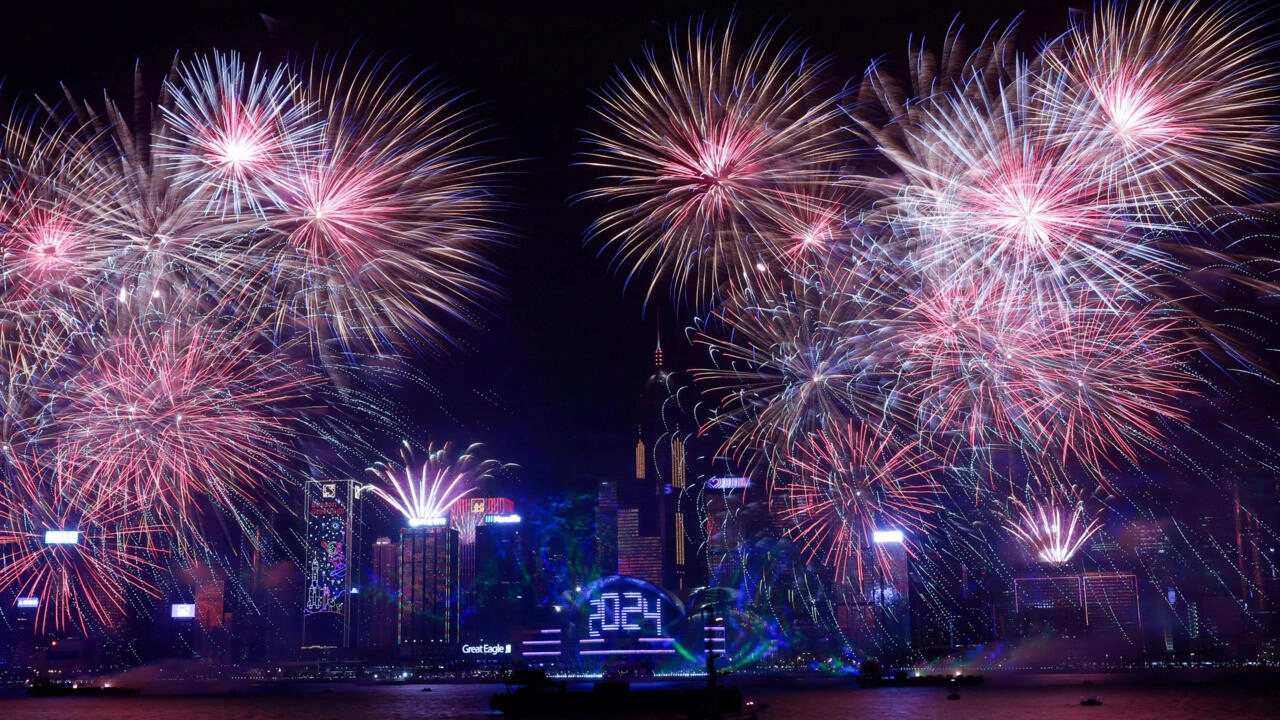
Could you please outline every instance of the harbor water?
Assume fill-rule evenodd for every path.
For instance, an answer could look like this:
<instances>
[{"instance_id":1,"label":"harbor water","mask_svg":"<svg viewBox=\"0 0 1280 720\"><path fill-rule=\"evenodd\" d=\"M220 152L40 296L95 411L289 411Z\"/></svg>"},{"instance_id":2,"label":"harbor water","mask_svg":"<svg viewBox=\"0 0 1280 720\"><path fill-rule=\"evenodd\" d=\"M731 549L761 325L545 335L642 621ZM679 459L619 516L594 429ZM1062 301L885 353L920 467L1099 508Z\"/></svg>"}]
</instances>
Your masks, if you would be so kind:
<instances>
[{"instance_id":1,"label":"harbor water","mask_svg":"<svg viewBox=\"0 0 1280 720\"><path fill-rule=\"evenodd\" d=\"M863 689L851 683L788 684L739 682L745 698L769 705L764 717L770 720L866 720L921 719L1010 720L1028 718L1079 718L1083 720L1271 720L1280 716L1280 676L1269 682L1136 682L1104 676L1061 675L1030 678L989 678L983 686L959 689L960 699L949 699L946 687ZM378 686L317 683L267 691L226 692L215 695L164 695L153 691L127 697L0 698L0 716L8 720L72 720L80 717L104 720L348 720L363 718L386 720L494 720L503 716L489 709L489 698L503 686L479 684ZM1103 704L1092 707L1080 705L1085 697L1098 697Z\"/></svg>"}]
</instances>

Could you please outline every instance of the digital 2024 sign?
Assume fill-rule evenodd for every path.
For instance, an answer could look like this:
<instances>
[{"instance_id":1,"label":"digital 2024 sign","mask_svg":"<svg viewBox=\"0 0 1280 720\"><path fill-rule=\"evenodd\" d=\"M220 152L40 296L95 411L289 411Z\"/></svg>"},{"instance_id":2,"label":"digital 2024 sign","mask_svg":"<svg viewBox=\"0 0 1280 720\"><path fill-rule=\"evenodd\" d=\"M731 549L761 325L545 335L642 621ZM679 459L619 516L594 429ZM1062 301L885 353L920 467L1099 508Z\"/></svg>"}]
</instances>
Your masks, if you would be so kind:
<instances>
[{"instance_id":1,"label":"digital 2024 sign","mask_svg":"<svg viewBox=\"0 0 1280 720\"><path fill-rule=\"evenodd\" d=\"M619 591L606 590L589 599L588 635L594 637L621 632L634 633L643 631L656 632L663 626L663 605L661 596L636 590Z\"/></svg>"}]
</instances>

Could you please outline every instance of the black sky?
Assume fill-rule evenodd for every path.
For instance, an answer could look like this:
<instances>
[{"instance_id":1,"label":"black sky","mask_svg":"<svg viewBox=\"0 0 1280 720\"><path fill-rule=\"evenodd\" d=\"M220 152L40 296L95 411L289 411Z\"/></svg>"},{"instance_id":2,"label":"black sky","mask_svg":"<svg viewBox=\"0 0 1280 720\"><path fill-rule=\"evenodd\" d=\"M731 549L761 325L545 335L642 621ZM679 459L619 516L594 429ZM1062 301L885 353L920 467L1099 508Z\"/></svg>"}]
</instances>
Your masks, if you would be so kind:
<instances>
[{"instance_id":1,"label":"black sky","mask_svg":"<svg viewBox=\"0 0 1280 720\"><path fill-rule=\"evenodd\" d=\"M401 60L406 73L426 70L471 93L480 115L492 121L496 155L521 160L513 179L512 248L500 256L507 298L489 319L485 331L467 336L471 351L422 363L467 429L442 428L439 414L424 408L421 419L434 436L487 442L504 461L518 463L533 488L572 484L588 476L621 473L627 468L639 389L648 372L659 320L670 358L682 365L693 353L679 351L683 324L660 300L645 309L642 296L583 245L583 235L598 207L568 200L589 186L591 174L573 164L584 128L592 127L591 94L630 61L641 61L645 44L663 46L668 30L699 16L722 23L737 12L740 38L747 40L771 23L808 40L815 53L835 57L834 86L857 79L871 59L901 59L913 35L938 42L958 13L975 34L1022 11L1025 43L1066 28L1068 11L1062 3L938 3L907 0L880 2L600 2L541 7L542 3L324 2L218 2L105 3L84 9L61 3L29 3L25 10L6 10L0 64L5 102L29 103L33 96L54 97L61 81L77 96L98 100L105 88L116 98L127 99L135 61L157 83L174 57L218 48L262 53L272 59L349 51Z\"/></svg>"}]
</instances>

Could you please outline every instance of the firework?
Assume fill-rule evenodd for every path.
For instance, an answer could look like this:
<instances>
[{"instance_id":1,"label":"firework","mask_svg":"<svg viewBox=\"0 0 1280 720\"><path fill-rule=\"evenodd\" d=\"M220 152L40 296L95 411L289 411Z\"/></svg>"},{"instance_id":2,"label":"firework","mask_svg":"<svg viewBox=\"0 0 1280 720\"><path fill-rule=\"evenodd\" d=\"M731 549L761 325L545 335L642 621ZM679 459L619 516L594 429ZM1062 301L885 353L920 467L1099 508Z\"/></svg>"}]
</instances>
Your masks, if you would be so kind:
<instances>
[{"instance_id":1,"label":"firework","mask_svg":"<svg viewBox=\"0 0 1280 720\"><path fill-rule=\"evenodd\" d=\"M1277 100L1275 67L1269 57L1273 48L1262 20L1239 6L1188 2L1164 4L1145 0L1132 5L1102 4L1094 12L1082 17L1041 55L1045 70L1038 77L1055 121L1081 126L1110 144L1109 160L1119 181L1140 195L1177 196L1190 191L1212 201L1225 200L1227 195L1249 194L1261 181L1252 171L1265 169L1276 151L1271 108Z\"/></svg>"},{"instance_id":2,"label":"firework","mask_svg":"<svg viewBox=\"0 0 1280 720\"><path fill-rule=\"evenodd\" d=\"M850 421L831 430L812 433L794 444L782 472L789 478L784 488L789 502L782 518L791 524L789 534L800 541L810 555L824 562L840 578L856 579L858 589L864 582L864 555L874 562L885 562L879 548L871 550L877 530L921 531L929 526L927 517L939 507L934 500L941 488L930 476L937 463L929 451L897 434L893 428L882 429Z\"/></svg>"},{"instance_id":3,"label":"firework","mask_svg":"<svg viewBox=\"0 0 1280 720\"><path fill-rule=\"evenodd\" d=\"M795 41L778 43L766 32L744 50L736 49L731 23L720 36L693 25L684 40L672 33L669 61L649 52L647 67L622 75L599 95L599 112L611 131L592 135L587 164L606 172L601 187L586 194L623 205L601 217L592 230L613 246L617 261L634 277L644 268L655 271L647 292L652 295L661 279L669 279L674 290L692 290L703 298L722 281L762 262L787 257L788 237L780 247L769 240L767 227L810 183L833 183L848 152L836 139L837 105L833 97L822 94L820 79L826 63L813 60Z\"/></svg>"},{"instance_id":4,"label":"firework","mask_svg":"<svg viewBox=\"0 0 1280 720\"><path fill-rule=\"evenodd\" d=\"M891 288L886 288L875 261L876 245L866 239L846 240L841 259L809 263L805 275L783 275L761 272L727 287L724 307L713 315L695 341L707 346L716 367L694 371L695 380L724 397L715 423L734 428L728 444L739 457L777 442L783 447L811 430L838 426L852 418L897 415L902 411L883 395L893 346L884 326L882 308ZM856 254L865 260L856 266L844 259Z\"/></svg>"},{"instance_id":5,"label":"firework","mask_svg":"<svg viewBox=\"0 0 1280 720\"><path fill-rule=\"evenodd\" d=\"M1011 520L1006 523L1007 530L1025 543L1039 561L1055 565L1065 565L1076 553L1103 525L1097 517L1087 521L1083 501L1072 504L1064 503L1054 492L1046 501L1025 504L1015 499L1012 502L1018 513L1016 521Z\"/></svg>"},{"instance_id":6,"label":"firework","mask_svg":"<svg viewBox=\"0 0 1280 720\"><path fill-rule=\"evenodd\" d=\"M447 511L452 504L476 489L478 483L488 478L500 465L495 461L481 458L476 454L481 448L474 444L457 456L450 445L429 449L427 459L416 467L412 450L406 441L400 453L405 466L398 469L384 463L369 469L391 489L378 485L369 485L364 487L402 514L411 527L447 523Z\"/></svg>"},{"instance_id":7,"label":"firework","mask_svg":"<svg viewBox=\"0 0 1280 720\"><path fill-rule=\"evenodd\" d=\"M94 490L74 483L65 475L67 467L60 458L42 459L6 455L6 483L0 499L0 585L15 589L20 597L37 597L36 628L63 631L74 625L87 634L91 619L110 628L126 611L131 590L158 597L157 589L146 579L162 553L154 546L168 532L166 527L145 521L136 502L116 503L89 496Z\"/></svg>"},{"instance_id":8,"label":"firework","mask_svg":"<svg viewBox=\"0 0 1280 720\"><path fill-rule=\"evenodd\" d=\"M291 454L288 442L293 430L283 411L298 404L307 379L278 348L265 347L256 328L238 326L217 315L185 317L179 304L175 307L154 307L139 315L123 313L104 323L95 333L76 337L67 355L66 379L51 400L61 429L56 439L67 452L71 475L93 491L119 494L125 502L138 502L178 532L180 537L201 538L199 517L203 511L218 510L244 522L242 510L261 506L265 490L276 485Z\"/></svg>"},{"instance_id":9,"label":"firework","mask_svg":"<svg viewBox=\"0 0 1280 720\"><path fill-rule=\"evenodd\" d=\"M313 108L304 100L301 86L286 67L263 67L260 59L248 68L237 53L217 53L178 66L176 76L164 87L168 102L161 107L165 127L158 129L155 148L161 166L175 178L177 187L193 190L202 197L206 214L215 217L235 216L247 212L262 214L265 208L280 205L280 193L288 188L293 163L304 161L317 140L319 122Z\"/></svg>"},{"instance_id":10,"label":"firework","mask_svg":"<svg viewBox=\"0 0 1280 720\"><path fill-rule=\"evenodd\" d=\"M485 253L497 244L503 232L490 217L499 206L494 187L500 164L476 155L480 125L442 83L406 81L378 67L320 64L307 75L306 95L326 120L315 154L299 162L292 186L259 249L270 257L285 296L284 312L314 325L313 333L380 348L400 338L421 338L434 347L450 346L452 324L471 325L477 302L493 296L492 267Z\"/></svg>"},{"instance_id":11,"label":"firework","mask_svg":"<svg viewBox=\"0 0 1280 720\"><path fill-rule=\"evenodd\" d=\"M1029 72L1025 68L998 91L978 93L976 98L950 94L937 98L909 131L922 154L893 156L905 179L896 194L880 208L906 244L916 269L943 282L980 273L1001 282L1002 276L1016 275L1029 291L1050 296L1079 277L1102 287L1142 293L1155 285L1154 272L1172 267L1172 259L1148 238L1154 233L1179 229L1160 212L1168 197L1123 192L1091 135L1071 125L1038 123L1029 88Z\"/></svg>"},{"instance_id":12,"label":"firework","mask_svg":"<svg viewBox=\"0 0 1280 720\"><path fill-rule=\"evenodd\" d=\"M917 424L923 434L960 434L971 448L1006 441L1037 455L1057 455L1064 464L1070 456L1089 472L1101 478L1105 457L1114 452L1136 462L1138 447L1157 447L1166 421L1186 418L1177 401L1190 395L1198 380L1183 362L1198 347L1188 334L1191 325L1175 313L1116 299L1106 304L1087 290L1075 290L1073 304L1030 302L1019 285L971 284L918 295L897 321L902 362L902 389L917 409Z\"/></svg>"},{"instance_id":13,"label":"firework","mask_svg":"<svg viewBox=\"0 0 1280 720\"><path fill-rule=\"evenodd\" d=\"M35 118L18 118L4 129L2 169L7 180L0 189L0 274L6 314L50 316L66 306L82 304L92 297L99 277L98 269L108 259L90 215L75 202L75 190L93 170L79 151L81 128L72 122L60 123L53 131L45 131Z\"/></svg>"}]
</instances>

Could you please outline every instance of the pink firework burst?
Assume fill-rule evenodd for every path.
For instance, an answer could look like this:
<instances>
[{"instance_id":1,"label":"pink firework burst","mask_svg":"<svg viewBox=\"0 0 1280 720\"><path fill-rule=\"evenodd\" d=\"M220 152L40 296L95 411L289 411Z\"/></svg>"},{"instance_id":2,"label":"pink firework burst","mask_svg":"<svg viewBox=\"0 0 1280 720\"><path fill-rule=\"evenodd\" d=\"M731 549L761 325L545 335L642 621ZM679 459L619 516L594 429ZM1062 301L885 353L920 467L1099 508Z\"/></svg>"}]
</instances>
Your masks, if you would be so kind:
<instances>
[{"instance_id":1,"label":"pink firework burst","mask_svg":"<svg viewBox=\"0 0 1280 720\"><path fill-rule=\"evenodd\" d=\"M864 556L870 552L875 562L887 562L882 550L873 543L875 531L888 529L922 531L929 526L928 516L938 508L934 499L942 489L931 477L937 460L923 447L899 436L893 428L879 428L853 420L831 429L812 433L795 443L783 465L775 492L785 492L788 502L781 519L792 524L787 532L799 542L808 556L830 567L839 579L855 580L860 590L864 583Z\"/></svg>"},{"instance_id":2,"label":"pink firework burst","mask_svg":"<svg viewBox=\"0 0 1280 720\"><path fill-rule=\"evenodd\" d=\"M81 207L76 194L92 170L78 136L81 127L74 122L62 123L52 133L28 126L19 117L3 131L3 155L0 166L9 179L0 190L0 291L6 301L6 312L55 314L62 308L82 303L91 298L108 254L93 222L93 216Z\"/></svg>"},{"instance_id":3,"label":"pink firework burst","mask_svg":"<svg viewBox=\"0 0 1280 720\"><path fill-rule=\"evenodd\" d=\"M979 447L997 437L1017 432L1020 407L1009 399L1009 381L1021 371L1023 335L1016 331L1020 322L1030 319L1034 306L1022 303L1019 290L997 281L989 283L971 282L927 287L905 299L894 337L900 348L902 387L917 409L916 424L924 434L959 433L970 447Z\"/></svg>"},{"instance_id":4,"label":"pink firework burst","mask_svg":"<svg viewBox=\"0 0 1280 720\"><path fill-rule=\"evenodd\" d=\"M68 377L52 399L70 474L82 483L120 496L122 502L137 502L174 529L181 544L201 539L197 518L205 509L215 509L245 524L245 513L255 514L267 490L283 481L292 429L287 410L297 407L306 386L306 376L278 350L265 346L256 330L213 315L186 319L179 308L153 308L136 316L123 314L101 328L101 334L80 338Z\"/></svg>"},{"instance_id":5,"label":"pink firework burst","mask_svg":"<svg viewBox=\"0 0 1280 720\"><path fill-rule=\"evenodd\" d=\"M1184 194L1188 188L1203 197L1218 201L1225 194L1246 193L1261 186L1262 179L1250 171L1264 169L1276 150L1273 110L1278 94L1268 23L1242 5L1189 2L1166 3L1143 0L1132 4L1104 3L1082 17L1042 54L1041 93L1060 123L1076 124L1108 142L1117 182L1135 187L1130 192L1168 197Z\"/></svg>"},{"instance_id":6,"label":"pink firework burst","mask_svg":"<svg viewBox=\"0 0 1280 720\"><path fill-rule=\"evenodd\" d=\"M1192 394L1199 381L1183 363L1198 346L1191 339L1189 321L1159 305L1116 298L1104 302L1090 289L1074 289L1070 302L1035 302L1020 285L970 283L914 296L897 323L903 366L903 389L918 407L918 427L927 434L960 433L972 449L1006 441L1034 454L1074 460L1099 478L1109 456L1136 460L1139 448L1156 446L1165 434L1164 424L1186 418L1177 401Z\"/></svg>"},{"instance_id":7,"label":"pink firework burst","mask_svg":"<svg viewBox=\"0 0 1280 720\"><path fill-rule=\"evenodd\" d=\"M299 165L294 185L273 225L282 235L268 238L285 293L295 299L284 308L311 323L316 334L378 347L402 338L420 338L437 347L451 346L451 326L471 324L477 307L497 292L488 279L493 267L485 254L499 243L503 234L492 216L500 206L495 187L501 165L477 155L480 127L464 106L439 83L407 82L374 66L314 67L306 91L326 120L316 154Z\"/></svg>"},{"instance_id":8,"label":"pink firework burst","mask_svg":"<svg viewBox=\"0 0 1280 720\"><path fill-rule=\"evenodd\" d=\"M789 273L804 274L811 265L828 265L827 257L848 257L854 254L859 244L856 235L860 229L857 216L865 205L863 196L859 190L847 186L831 184L815 184L809 187L799 187L786 193L779 201L779 207L772 210L770 219L761 223L761 231L769 248L777 251L779 264Z\"/></svg>"},{"instance_id":9,"label":"pink firework burst","mask_svg":"<svg viewBox=\"0 0 1280 720\"><path fill-rule=\"evenodd\" d=\"M155 563L161 553L154 546L167 532L167 528L147 521L137 502L118 503L120 496L100 493L101 488L71 482L64 476L68 468L61 458L39 459L9 455L6 459L7 481L0 491L0 585L15 590L19 597L37 598L36 628L61 632L74 625L88 635L91 620L109 629L125 612L132 590L159 598L159 593L145 576L160 567Z\"/></svg>"},{"instance_id":10,"label":"pink firework burst","mask_svg":"<svg viewBox=\"0 0 1280 720\"><path fill-rule=\"evenodd\" d=\"M663 278L670 281L675 291L692 291L704 297L727 277L734 277L761 261L786 256L787 240L779 248L757 232L768 216L811 183L834 182L849 151L837 138L838 107L833 97L822 94L821 76L827 63L811 59L795 41L776 44L768 31L741 52L732 40L732 22L720 37L695 25L683 41L672 32L670 60L649 53L647 66L622 76L599 94L599 112L610 132L591 134L587 164L605 173L600 187L585 195L618 204L596 222L592 233L607 239L619 263L634 277L647 267L655 272L647 291L651 296Z\"/></svg>"},{"instance_id":11,"label":"pink firework burst","mask_svg":"<svg viewBox=\"0 0 1280 720\"><path fill-rule=\"evenodd\" d=\"M1023 372L1015 380L1011 394L1019 405L1028 448L1036 448L1064 463L1071 457L1098 478L1111 456L1137 462L1140 450L1158 448L1170 425L1185 422L1189 416L1180 401L1194 395L1203 382L1187 367L1188 356L1201 348L1190 333L1191 325L1182 315L1156 304L1127 302L1109 306L1085 302L1083 297L1073 308L1041 307L1039 321L1020 330Z\"/></svg>"},{"instance_id":12,"label":"pink firework burst","mask_svg":"<svg viewBox=\"0 0 1280 720\"><path fill-rule=\"evenodd\" d=\"M1030 71L1024 69L997 91L985 91L974 97L950 94L934 99L933 111L923 113L919 123L910 129L923 154L894 157L906 176L896 196L886 205L888 218L913 247L912 258L921 272L945 282L954 277L992 270L1034 277L1034 290L1048 293L1081 277L1140 293L1153 286L1152 271L1178 266L1149 235L1177 227L1163 218L1165 197L1127 193L1116 181L1094 136L1069 125L1039 123L1029 86Z\"/></svg>"},{"instance_id":13,"label":"pink firework burst","mask_svg":"<svg viewBox=\"0 0 1280 720\"><path fill-rule=\"evenodd\" d=\"M88 257L96 247L88 225L77 220L74 214L65 207L43 207L34 202L14 213L1 238L3 257L3 272L6 296L23 308L48 307L57 301L68 302L83 302L96 275ZM15 198L16 204L24 204L23 199Z\"/></svg>"}]
</instances>

